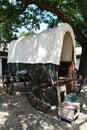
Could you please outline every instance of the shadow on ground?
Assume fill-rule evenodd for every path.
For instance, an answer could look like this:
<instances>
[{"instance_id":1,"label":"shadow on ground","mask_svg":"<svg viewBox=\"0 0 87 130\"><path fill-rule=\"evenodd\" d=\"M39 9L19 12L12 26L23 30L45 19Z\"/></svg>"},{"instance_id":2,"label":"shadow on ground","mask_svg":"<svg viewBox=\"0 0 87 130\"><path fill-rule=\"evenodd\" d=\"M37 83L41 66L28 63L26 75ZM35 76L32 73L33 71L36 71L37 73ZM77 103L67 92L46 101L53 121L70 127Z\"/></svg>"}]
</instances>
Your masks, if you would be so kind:
<instances>
[{"instance_id":1,"label":"shadow on ground","mask_svg":"<svg viewBox=\"0 0 87 130\"><path fill-rule=\"evenodd\" d=\"M84 108L80 114L78 119L74 122L74 127L70 126L72 125L63 121L61 122L60 122L57 117L57 109L55 110L49 110L49 111L45 113L38 111L31 106L28 101L25 94L20 92L21 91L16 91L16 94L12 95L13 96L7 95L6 94L1 84L0 89L0 130L67 130L65 129L70 130L70 129L79 130L83 130L87 129L87 107L86 109L87 103L87 99L86 101L87 95L87 86L85 86L83 90L81 92L79 96L79 101L84 104L83 106Z\"/></svg>"}]
</instances>

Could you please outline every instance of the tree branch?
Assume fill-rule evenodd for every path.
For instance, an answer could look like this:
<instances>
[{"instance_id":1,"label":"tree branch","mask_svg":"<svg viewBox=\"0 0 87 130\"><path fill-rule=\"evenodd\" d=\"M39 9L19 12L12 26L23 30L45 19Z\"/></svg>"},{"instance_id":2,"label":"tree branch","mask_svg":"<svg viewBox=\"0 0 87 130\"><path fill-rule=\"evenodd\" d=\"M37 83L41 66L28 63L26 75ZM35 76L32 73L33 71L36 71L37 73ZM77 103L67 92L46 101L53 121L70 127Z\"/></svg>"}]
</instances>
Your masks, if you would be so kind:
<instances>
[{"instance_id":1,"label":"tree branch","mask_svg":"<svg viewBox=\"0 0 87 130\"><path fill-rule=\"evenodd\" d=\"M81 31L75 27L74 28L74 24L72 20L60 10L57 8L55 8L49 5L45 2L42 3L38 0L39 1L35 0L25 0L24 2L26 3L24 4L28 6L29 4L33 4L37 5L40 9L45 10L46 10L53 13L57 15L60 20L71 25L73 29L76 36L76 38L81 45L82 47L84 42L85 45L85 42L87 39L86 39Z\"/></svg>"}]
</instances>

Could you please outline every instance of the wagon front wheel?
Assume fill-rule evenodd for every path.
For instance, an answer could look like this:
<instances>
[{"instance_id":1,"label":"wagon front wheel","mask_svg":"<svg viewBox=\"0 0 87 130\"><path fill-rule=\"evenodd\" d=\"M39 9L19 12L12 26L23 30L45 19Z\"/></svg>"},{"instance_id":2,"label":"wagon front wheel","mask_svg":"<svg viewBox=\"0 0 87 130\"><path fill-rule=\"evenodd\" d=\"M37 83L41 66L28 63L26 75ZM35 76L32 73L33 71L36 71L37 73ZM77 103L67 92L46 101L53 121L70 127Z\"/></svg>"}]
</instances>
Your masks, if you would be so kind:
<instances>
[{"instance_id":1,"label":"wagon front wheel","mask_svg":"<svg viewBox=\"0 0 87 130\"><path fill-rule=\"evenodd\" d=\"M38 65L36 66L31 67L30 71L29 71L27 76L26 78L25 85L26 83L26 90L28 86L30 89L29 93L27 90L26 94L27 92L27 97L32 106L37 109L41 111L44 111L50 108L54 100L55 96L55 89L52 85L51 79L50 76L46 70L42 67Z\"/></svg>"}]
</instances>

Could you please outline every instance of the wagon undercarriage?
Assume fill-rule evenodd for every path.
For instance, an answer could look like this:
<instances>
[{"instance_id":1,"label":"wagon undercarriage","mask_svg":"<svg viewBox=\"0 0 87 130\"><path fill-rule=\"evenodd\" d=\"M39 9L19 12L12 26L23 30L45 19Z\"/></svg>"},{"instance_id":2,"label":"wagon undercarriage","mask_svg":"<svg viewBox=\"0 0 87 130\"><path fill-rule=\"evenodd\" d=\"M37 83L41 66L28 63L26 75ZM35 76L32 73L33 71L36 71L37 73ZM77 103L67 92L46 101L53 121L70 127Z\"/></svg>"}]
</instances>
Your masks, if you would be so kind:
<instances>
[{"instance_id":1,"label":"wagon undercarriage","mask_svg":"<svg viewBox=\"0 0 87 130\"><path fill-rule=\"evenodd\" d=\"M48 69L47 64L45 68L45 66L40 64L41 65L33 64L27 71L23 71L23 70L19 72L18 73L19 76L12 76L11 72L5 72L3 76L3 85L7 94L12 94L14 90L14 83L16 82L20 82L20 80L21 78L24 83L24 86L26 95L29 101L33 107L41 111L44 111L48 109L53 105L58 105L57 92L57 86L59 87L67 84L72 82L73 80L75 87L71 92L74 92L78 94L80 93L82 86L82 81L80 73L79 75L76 69L75 72L75 77L57 77L55 76L59 76L57 74L57 72L58 67L54 65L51 66L51 68L52 69L52 67L56 67L55 68L54 70L57 70L54 72L51 70L50 71L52 71L50 75L46 68L47 67ZM51 76L52 76L52 73L56 75L54 76L53 74L53 77L55 77L55 81ZM61 98L62 100L62 95Z\"/></svg>"}]
</instances>

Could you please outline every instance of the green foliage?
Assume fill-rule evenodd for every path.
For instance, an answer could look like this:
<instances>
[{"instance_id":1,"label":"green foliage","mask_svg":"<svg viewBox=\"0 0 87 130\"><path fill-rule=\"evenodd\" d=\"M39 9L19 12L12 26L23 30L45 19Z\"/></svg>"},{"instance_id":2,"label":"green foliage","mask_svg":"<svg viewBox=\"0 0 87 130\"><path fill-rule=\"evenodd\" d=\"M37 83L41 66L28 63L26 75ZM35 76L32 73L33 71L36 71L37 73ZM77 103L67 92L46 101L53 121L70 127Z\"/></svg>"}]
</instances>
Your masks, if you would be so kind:
<instances>
[{"instance_id":1,"label":"green foliage","mask_svg":"<svg viewBox=\"0 0 87 130\"><path fill-rule=\"evenodd\" d=\"M23 4L22 5L22 1L20 2L18 1L16 6L14 3L11 3L7 0L0 0L0 44L3 44L5 47L6 43L9 43L12 39L16 39L18 37L12 33L15 31L15 32L17 31L17 27L21 26L22 25L21 22L22 22L19 17L20 16L16 15L19 10L20 12L20 8L21 8Z\"/></svg>"},{"instance_id":2,"label":"green foliage","mask_svg":"<svg viewBox=\"0 0 87 130\"><path fill-rule=\"evenodd\" d=\"M29 35L35 33L33 31L26 33L28 32L23 31L21 33L20 31L19 37L25 37Z\"/></svg>"},{"instance_id":3,"label":"green foliage","mask_svg":"<svg viewBox=\"0 0 87 130\"><path fill-rule=\"evenodd\" d=\"M61 4L60 8L73 22L75 27L80 29L82 32L86 26L87 26L82 14L82 13L78 4L76 1L77 0L66 0Z\"/></svg>"},{"instance_id":4,"label":"green foliage","mask_svg":"<svg viewBox=\"0 0 87 130\"><path fill-rule=\"evenodd\" d=\"M80 47L80 42L79 44L76 40L75 46L78 47Z\"/></svg>"}]
</instances>

